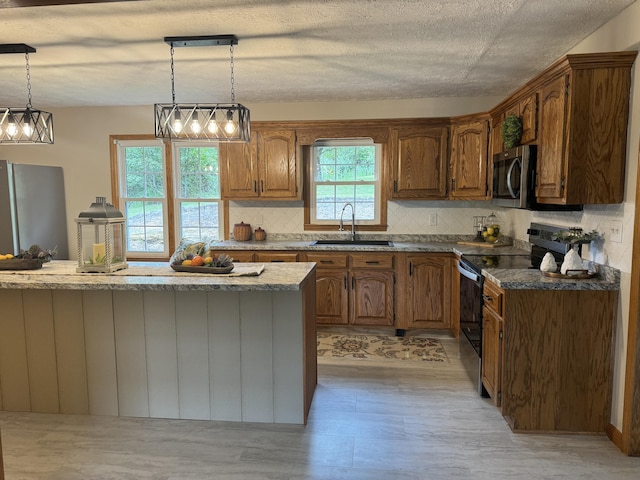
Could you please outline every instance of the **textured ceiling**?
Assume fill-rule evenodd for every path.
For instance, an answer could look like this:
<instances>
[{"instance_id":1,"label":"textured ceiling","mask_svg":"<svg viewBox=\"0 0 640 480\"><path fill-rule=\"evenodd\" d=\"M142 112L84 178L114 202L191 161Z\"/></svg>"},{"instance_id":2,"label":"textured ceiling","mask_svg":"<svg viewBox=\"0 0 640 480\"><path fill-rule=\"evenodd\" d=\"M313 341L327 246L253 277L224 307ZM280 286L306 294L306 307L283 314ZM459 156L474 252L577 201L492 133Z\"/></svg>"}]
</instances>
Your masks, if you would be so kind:
<instances>
[{"instance_id":1,"label":"textured ceiling","mask_svg":"<svg viewBox=\"0 0 640 480\"><path fill-rule=\"evenodd\" d=\"M35 107L129 105L145 105L171 101L169 47L163 41L164 36L235 34L240 40L235 49L235 99L241 103L367 100L453 96L504 96L528 80L630 4L633 0L323 0L142 0L134 1L7 8L0 8L0 43L27 43L38 50L30 55L33 101ZM230 102L230 72L229 47L175 48L176 101L181 102ZM24 55L0 55L0 106L22 106L27 102Z\"/></svg>"}]
</instances>

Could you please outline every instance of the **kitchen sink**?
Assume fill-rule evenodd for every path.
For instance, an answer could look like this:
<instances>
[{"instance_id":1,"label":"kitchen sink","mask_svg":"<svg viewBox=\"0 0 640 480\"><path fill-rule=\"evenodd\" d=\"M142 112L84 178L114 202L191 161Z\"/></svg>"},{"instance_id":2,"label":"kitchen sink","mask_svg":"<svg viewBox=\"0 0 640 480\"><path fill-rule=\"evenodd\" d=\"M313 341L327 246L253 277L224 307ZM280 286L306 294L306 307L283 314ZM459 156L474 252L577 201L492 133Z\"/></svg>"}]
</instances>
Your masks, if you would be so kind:
<instances>
[{"instance_id":1,"label":"kitchen sink","mask_svg":"<svg viewBox=\"0 0 640 480\"><path fill-rule=\"evenodd\" d=\"M321 240L312 241L310 245L343 245L366 246L393 246L393 242L385 240L338 240L325 239Z\"/></svg>"}]
</instances>

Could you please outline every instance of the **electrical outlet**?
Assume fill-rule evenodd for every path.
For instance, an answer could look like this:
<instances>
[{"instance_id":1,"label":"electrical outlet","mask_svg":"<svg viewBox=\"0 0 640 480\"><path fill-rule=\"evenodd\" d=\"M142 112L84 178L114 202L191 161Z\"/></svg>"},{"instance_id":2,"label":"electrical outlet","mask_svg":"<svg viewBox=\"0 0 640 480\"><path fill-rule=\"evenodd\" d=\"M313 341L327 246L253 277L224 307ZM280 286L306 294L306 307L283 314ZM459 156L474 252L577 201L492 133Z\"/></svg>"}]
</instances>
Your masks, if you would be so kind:
<instances>
[{"instance_id":1,"label":"electrical outlet","mask_svg":"<svg viewBox=\"0 0 640 480\"><path fill-rule=\"evenodd\" d=\"M619 221L611 221L609 224L609 241L616 243L622 243L623 222Z\"/></svg>"},{"instance_id":2,"label":"electrical outlet","mask_svg":"<svg viewBox=\"0 0 640 480\"><path fill-rule=\"evenodd\" d=\"M437 213L432 213L430 214L429 215L429 226L437 226L437 223L438 217Z\"/></svg>"}]
</instances>

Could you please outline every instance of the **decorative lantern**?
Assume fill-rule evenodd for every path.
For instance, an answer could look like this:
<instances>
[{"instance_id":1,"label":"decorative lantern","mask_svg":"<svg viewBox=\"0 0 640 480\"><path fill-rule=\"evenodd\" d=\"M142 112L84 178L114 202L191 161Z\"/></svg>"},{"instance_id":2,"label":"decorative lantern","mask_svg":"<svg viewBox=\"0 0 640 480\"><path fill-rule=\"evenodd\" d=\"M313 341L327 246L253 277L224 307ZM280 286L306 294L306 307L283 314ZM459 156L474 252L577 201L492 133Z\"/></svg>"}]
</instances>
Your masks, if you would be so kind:
<instances>
[{"instance_id":1,"label":"decorative lantern","mask_svg":"<svg viewBox=\"0 0 640 480\"><path fill-rule=\"evenodd\" d=\"M76 220L78 228L77 232L78 238L78 266L76 271L80 273L108 273L127 268L125 253L125 218L122 213L106 202L105 197L96 197L96 202L91 204L88 210L82 211Z\"/></svg>"}]
</instances>

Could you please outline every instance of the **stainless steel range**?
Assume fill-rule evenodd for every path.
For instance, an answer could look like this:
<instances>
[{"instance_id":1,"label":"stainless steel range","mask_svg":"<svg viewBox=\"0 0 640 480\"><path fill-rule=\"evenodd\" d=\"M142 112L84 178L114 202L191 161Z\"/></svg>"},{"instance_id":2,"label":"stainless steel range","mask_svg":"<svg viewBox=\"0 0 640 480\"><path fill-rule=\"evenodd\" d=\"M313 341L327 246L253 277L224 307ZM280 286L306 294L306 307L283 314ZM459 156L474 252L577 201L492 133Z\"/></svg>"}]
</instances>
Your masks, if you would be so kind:
<instances>
[{"instance_id":1,"label":"stainless steel range","mask_svg":"<svg viewBox=\"0 0 640 480\"><path fill-rule=\"evenodd\" d=\"M481 380L482 340L483 270L504 269L522 269L539 268L545 253L550 252L555 256L557 263L561 264L570 247L567 244L553 240L552 235L556 232L568 228L537 223L531 223L528 233L531 246L531 253L526 255L502 254L496 248L484 255L462 255L458 264L458 269L460 273L460 351L463 362L477 390L481 395L486 396Z\"/></svg>"}]
</instances>

